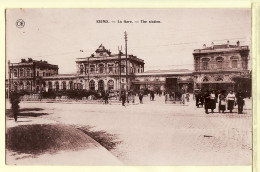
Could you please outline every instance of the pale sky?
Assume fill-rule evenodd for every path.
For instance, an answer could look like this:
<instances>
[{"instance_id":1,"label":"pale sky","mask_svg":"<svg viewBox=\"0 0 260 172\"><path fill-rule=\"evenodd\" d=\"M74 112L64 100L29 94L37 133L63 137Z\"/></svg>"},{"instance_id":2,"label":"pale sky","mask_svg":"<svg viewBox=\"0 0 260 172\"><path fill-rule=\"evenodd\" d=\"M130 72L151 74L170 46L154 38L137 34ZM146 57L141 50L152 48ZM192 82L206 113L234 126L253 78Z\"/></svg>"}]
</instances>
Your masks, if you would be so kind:
<instances>
[{"instance_id":1,"label":"pale sky","mask_svg":"<svg viewBox=\"0 0 260 172\"><path fill-rule=\"evenodd\" d=\"M128 34L128 54L132 54L145 61L145 71L152 69L171 69L182 68L193 69L193 50L202 48L203 44L210 46L212 41L216 44L226 44L228 39L231 44L235 44L239 39L242 45L249 45L251 50L251 9L10 9L6 11L6 58L12 62L20 62L20 58L26 58L30 57L36 60L45 60L52 64L59 65L59 73L76 73L76 66L75 59L81 57L87 57L95 51L101 43L113 53L118 53L118 46L122 46L125 51L124 34L125 30ZM16 21L19 19L23 19L26 25L22 28L16 28ZM139 21L139 23L112 23L112 21L123 20ZM140 23L141 20L154 20L161 21L161 23ZM111 23L97 23L96 20L107 20Z\"/></svg>"}]
</instances>

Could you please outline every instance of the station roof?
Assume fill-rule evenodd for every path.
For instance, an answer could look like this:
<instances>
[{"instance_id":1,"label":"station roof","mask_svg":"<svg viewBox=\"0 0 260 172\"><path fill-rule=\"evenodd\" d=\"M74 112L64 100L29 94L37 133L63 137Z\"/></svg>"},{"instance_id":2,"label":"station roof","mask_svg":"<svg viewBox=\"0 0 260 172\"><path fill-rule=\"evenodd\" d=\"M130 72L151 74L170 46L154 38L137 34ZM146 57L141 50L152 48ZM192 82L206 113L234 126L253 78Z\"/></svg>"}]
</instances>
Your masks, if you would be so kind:
<instances>
[{"instance_id":1,"label":"station roof","mask_svg":"<svg viewBox=\"0 0 260 172\"><path fill-rule=\"evenodd\" d=\"M141 73L137 73L136 76L157 75L177 75L188 74L192 74L193 72L193 70L185 69L171 69L169 70L149 70L145 72Z\"/></svg>"}]
</instances>

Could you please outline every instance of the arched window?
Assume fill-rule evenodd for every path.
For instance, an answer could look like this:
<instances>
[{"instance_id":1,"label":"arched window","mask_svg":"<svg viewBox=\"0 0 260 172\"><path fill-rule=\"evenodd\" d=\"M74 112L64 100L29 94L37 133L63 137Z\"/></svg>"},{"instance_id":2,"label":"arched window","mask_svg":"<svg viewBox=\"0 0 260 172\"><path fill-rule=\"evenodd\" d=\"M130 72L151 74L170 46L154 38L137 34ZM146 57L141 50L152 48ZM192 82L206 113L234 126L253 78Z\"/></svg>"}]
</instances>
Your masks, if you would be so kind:
<instances>
[{"instance_id":1,"label":"arched window","mask_svg":"<svg viewBox=\"0 0 260 172\"><path fill-rule=\"evenodd\" d=\"M104 89L104 81L102 80L101 79L98 83L98 89L99 91L103 91Z\"/></svg>"},{"instance_id":2,"label":"arched window","mask_svg":"<svg viewBox=\"0 0 260 172\"><path fill-rule=\"evenodd\" d=\"M66 90L66 82L64 80L62 83L62 89L65 90Z\"/></svg>"},{"instance_id":3,"label":"arched window","mask_svg":"<svg viewBox=\"0 0 260 172\"><path fill-rule=\"evenodd\" d=\"M104 65L102 64L100 64L99 67L99 73L104 73L105 71Z\"/></svg>"},{"instance_id":4,"label":"arched window","mask_svg":"<svg viewBox=\"0 0 260 172\"><path fill-rule=\"evenodd\" d=\"M220 77L215 80L217 81L223 81L223 78L220 78Z\"/></svg>"},{"instance_id":5,"label":"arched window","mask_svg":"<svg viewBox=\"0 0 260 172\"><path fill-rule=\"evenodd\" d=\"M108 90L113 90L114 88L114 81L113 80L109 80L108 83Z\"/></svg>"},{"instance_id":6,"label":"arched window","mask_svg":"<svg viewBox=\"0 0 260 172\"><path fill-rule=\"evenodd\" d=\"M51 90L52 90L53 86L52 88L52 82L48 82L48 89Z\"/></svg>"},{"instance_id":7,"label":"arched window","mask_svg":"<svg viewBox=\"0 0 260 172\"><path fill-rule=\"evenodd\" d=\"M27 81L26 86L26 90L31 90L31 85L29 81Z\"/></svg>"},{"instance_id":8,"label":"arched window","mask_svg":"<svg viewBox=\"0 0 260 172\"><path fill-rule=\"evenodd\" d=\"M94 91L95 89L95 81L91 80L89 83L89 89Z\"/></svg>"},{"instance_id":9,"label":"arched window","mask_svg":"<svg viewBox=\"0 0 260 172\"><path fill-rule=\"evenodd\" d=\"M14 82L13 87L14 91L17 91L18 89L18 83L16 82Z\"/></svg>"},{"instance_id":10,"label":"arched window","mask_svg":"<svg viewBox=\"0 0 260 172\"><path fill-rule=\"evenodd\" d=\"M45 91L46 86L46 82L44 80L42 83L42 91Z\"/></svg>"},{"instance_id":11,"label":"arched window","mask_svg":"<svg viewBox=\"0 0 260 172\"><path fill-rule=\"evenodd\" d=\"M24 69L20 69L20 74L19 72L21 78L22 77L24 76Z\"/></svg>"},{"instance_id":12,"label":"arched window","mask_svg":"<svg viewBox=\"0 0 260 172\"><path fill-rule=\"evenodd\" d=\"M210 80L206 77L204 77L202 81L204 82L208 82Z\"/></svg>"},{"instance_id":13,"label":"arched window","mask_svg":"<svg viewBox=\"0 0 260 172\"><path fill-rule=\"evenodd\" d=\"M14 71L14 77L17 77L17 69L12 70Z\"/></svg>"},{"instance_id":14,"label":"arched window","mask_svg":"<svg viewBox=\"0 0 260 172\"><path fill-rule=\"evenodd\" d=\"M19 83L20 90L23 90L24 89L24 85L22 81Z\"/></svg>"},{"instance_id":15,"label":"arched window","mask_svg":"<svg viewBox=\"0 0 260 172\"><path fill-rule=\"evenodd\" d=\"M57 80L55 83L55 89L58 90L59 90L59 82Z\"/></svg>"},{"instance_id":16,"label":"arched window","mask_svg":"<svg viewBox=\"0 0 260 172\"><path fill-rule=\"evenodd\" d=\"M69 89L72 90L73 88L73 81L70 81L69 84Z\"/></svg>"}]
</instances>

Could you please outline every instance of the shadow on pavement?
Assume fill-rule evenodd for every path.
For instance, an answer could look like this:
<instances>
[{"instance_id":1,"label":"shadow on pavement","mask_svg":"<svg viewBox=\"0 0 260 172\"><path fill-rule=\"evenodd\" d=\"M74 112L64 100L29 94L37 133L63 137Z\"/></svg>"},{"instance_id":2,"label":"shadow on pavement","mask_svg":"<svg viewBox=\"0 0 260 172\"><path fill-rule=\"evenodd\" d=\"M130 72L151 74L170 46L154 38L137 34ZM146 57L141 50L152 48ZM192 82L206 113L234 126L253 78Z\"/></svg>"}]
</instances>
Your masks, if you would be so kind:
<instances>
[{"instance_id":1,"label":"shadow on pavement","mask_svg":"<svg viewBox=\"0 0 260 172\"><path fill-rule=\"evenodd\" d=\"M43 113L33 112L36 111L40 111L44 109L38 108L22 108L24 109L20 109L19 112L18 117L36 117L46 115L50 115L47 113ZM6 116L11 118L13 117L13 113L11 109L6 109Z\"/></svg>"},{"instance_id":2,"label":"shadow on pavement","mask_svg":"<svg viewBox=\"0 0 260 172\"><path fill-rule=\"evenodd\" d=\"M108 150L110 150L115 149L118 144L122 143L123 142L118 140L118 136L116 134L112 134L108 133L107 132L103 130L97 131L92 130L93 127L89 126L75 126L74 124L73 128L74 127L81 131L89 136L104 147Z\"/></svg>"}]
</instances>

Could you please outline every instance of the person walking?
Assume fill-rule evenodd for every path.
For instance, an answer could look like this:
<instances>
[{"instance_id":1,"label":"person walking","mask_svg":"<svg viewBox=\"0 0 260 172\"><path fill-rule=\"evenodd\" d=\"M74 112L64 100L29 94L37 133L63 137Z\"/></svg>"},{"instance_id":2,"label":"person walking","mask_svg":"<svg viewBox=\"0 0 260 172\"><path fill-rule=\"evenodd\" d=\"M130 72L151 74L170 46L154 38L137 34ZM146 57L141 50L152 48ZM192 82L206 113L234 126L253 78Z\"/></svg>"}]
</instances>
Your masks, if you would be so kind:
<instances>
[{"instance_id":1,"label":"person walking","mask_svg":"<svg viewBox=\"0 0 260 172\"><path fill-rule=\"evenodd\" d=\"M126 96L126 94L124 90L121 95L122 105L123 106L125 106Z\"/></svg>"},{"instance_id":2,"label":"person walking","mask_svg":"<svg viewBox=\"0 0 260 172\"><path fill-rule=\"evenodd\" d=\"M197 107L198 108L200 104L200 98L201 94L199 90L198 92L194 92L195 100L195 104Z\"/></svg>"},{"instance_id":3,"label":"person walking","mask_svg":"<svg viewBox=\"0 0 260 172\"><path fill-rule=\"evenodd\" d=\"M186 95L186 99L188 103L189 101L190 95L187 91Z\"/></svg>"},{"instance_id":4,"label":"person walking","mask_svg":"<svg viewBox=\"0 0 260 172\"><path fill-rule=\"evenodd\" d=\"M224 113L226 109L226 100L225 91L223 90L219 95L219 102L218 100L219 104L219 113L221 110L223 114Z\"/></svg>"},{"instance_id":5,"label":"person walking","mask_svg":"<svg viewBox=\"0 0 260 172\"><path fill-rule=\"evenodd\" d=\"M204 104L205 109L205 113L208 114L208 110L210 107L210 95L209 91L206 91L205 95L204 93L204 98L205 106Z\"/></svg>"},{"instance_id":6,"label":"person walking","mask_svg":"<svg viewBox=\"0 0 260 172\"><path fill-rule=\"evenodd\" d=\"M108 103L109 94L107 90L104 96L105 104L109 104Z\"/></svg>"},{"instance_id":7,"label":"person walking","mask_svg":"<svg viewBox=\"0 0 260 172\"><path fill-rule=\"evenodd\" d=\"M139 98L140 104L143 104L143 93L141 91L139 94Z\"/></svg>"},{"instance_id":8,"label":"person walking","mask_svg":"<svg viewBox=\"0 0 260 172\"><path fill-rule=\"evenodd\" d=\"M15 92L14 92L10 94L10 98L11 108L12 109L15 122L17 122L17 121L19 110L20 97L19 93Z\"/></svg>"},{"instance_id":9,"label":"person walking","mask_svg":"<svg viewBox=\"0 0 260 172\"><path fill-rule=\"evenodd\" d=\"M155 94L154 91L151 91L150 95L151 93L151 100L154 101Z\"/></svg>"},{"instance_id":10,"label":"person walking","mask_svg":"<svg viewBox=\"0 0 260 172\"><path fill-rule=\"evenodd\" d=\"M209 105L209 109L211 109L211 113L214 113L214 109L216 108L216 101L215 92L213 91L211 91L210 96Z\"/></svg>"},{"instance_id":11,"label":"person walking","mask_svg":"<svg viewBox=\"0 0 260 172\"><path fill-rule=\"evenodd\" d=\"M231 90L227 96L227 102L228 100L227 104L227 108L230 112L231 114L234 108L235 99L235 95L232 90Z\"/></svg>"},{"instance_id":12,"label":"person walking","mask_svg":"<svg viewBox=\"0 0 260 172\"><path fill-rule=\"evenodd\" d=\"M236 100L238 107L238 114L242 114L243 112L244 100L245 96L244 92L243 94L241 89L240 88L236 95Z\"/></svg>"}]
</instances>

